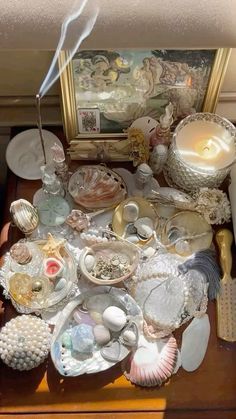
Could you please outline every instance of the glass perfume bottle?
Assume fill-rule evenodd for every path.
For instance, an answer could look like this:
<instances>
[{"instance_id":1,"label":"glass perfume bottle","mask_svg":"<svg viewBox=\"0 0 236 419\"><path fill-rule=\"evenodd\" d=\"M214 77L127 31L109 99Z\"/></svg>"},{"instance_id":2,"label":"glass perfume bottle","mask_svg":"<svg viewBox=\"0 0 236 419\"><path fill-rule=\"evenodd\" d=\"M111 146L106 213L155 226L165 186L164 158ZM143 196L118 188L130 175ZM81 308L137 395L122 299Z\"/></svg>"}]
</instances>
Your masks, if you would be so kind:
<instances>
[{"instance_id":1,"label":"glass perfume bottle","mask_svg":"<svg viewBox=\"0 0 236 419\"><path fill-rule=\"evenodd\" d=\"M67 201L63 197L65 193L64 189L61 182L56 175L54 167L49 165L41 166L42 178L42 187L44 194L44 198L40 200L37 206L39 215L40 222L45 225L51 227L60 225L64 223L66 219L70 212L70 207Z\"/></svg>"}]
</instances>

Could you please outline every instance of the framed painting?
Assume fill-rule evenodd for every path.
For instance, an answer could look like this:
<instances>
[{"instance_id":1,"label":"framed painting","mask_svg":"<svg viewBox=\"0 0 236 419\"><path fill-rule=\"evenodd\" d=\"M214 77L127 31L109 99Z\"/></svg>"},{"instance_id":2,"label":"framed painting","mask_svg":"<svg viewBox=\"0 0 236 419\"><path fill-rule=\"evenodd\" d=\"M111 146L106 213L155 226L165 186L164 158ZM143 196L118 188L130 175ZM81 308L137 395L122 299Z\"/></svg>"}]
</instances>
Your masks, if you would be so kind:
<instances>
[{"instance_id":1,"label":"framed painting","mask_svg":"<svg viewBox=\"0 0 236 419\"><path fill-rule=\"evenodd\" d=\"M106 160L129 160L129 148L127 144L127 130L135 119L144 116L148 116L158 120L169 102L173 103L175 124L190 113L205 111L214 112L230 54L230 49L206 50L153 50L104 50L90 51L86 50L76 53L61 75L61 81L64 123L66 136L70 145L69 151L72 158L77 159L100 159L106 156ZM67 58L67 52L63 51L59 59L59 66L62 68Z\"/></svg>"}]
</instances>

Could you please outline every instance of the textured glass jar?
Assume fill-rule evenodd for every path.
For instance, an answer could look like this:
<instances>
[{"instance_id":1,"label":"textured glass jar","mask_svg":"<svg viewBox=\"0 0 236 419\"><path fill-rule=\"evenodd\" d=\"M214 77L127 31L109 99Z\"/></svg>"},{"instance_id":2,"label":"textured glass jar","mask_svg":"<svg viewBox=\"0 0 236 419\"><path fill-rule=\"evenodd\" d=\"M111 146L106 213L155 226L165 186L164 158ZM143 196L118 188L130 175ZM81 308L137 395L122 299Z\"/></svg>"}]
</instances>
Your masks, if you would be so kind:
<instances>
[{"instance_id":1,"label":"textured glass jar","mask_svg":"<svg viewBox=\"0 0 236 419\"><path fill-rule=\"evenodd\" d=\"M170 186L190 192L202 187L216 188L220 186L229 173L231 167L235 160L236 155L235 140L235 128L233 124L224 118L214 114L208 113L197 113L187 117L180 122L176 128L173 137L171 145L169 149L167 161L163 171L166 181ZM192 165L186 161L184 154L179 151L177 143L180 132L190 124L197 121L200 128L201 121L206 127L208 123L211 128L214 136L214 129L220 128L231 141L230 147L234 150L231 154L231 161L221 168L213 167L209 164L209 167L197 167L196 164ZM224 149L224 135L221 140L222 146ZM193 146L193 156L195 152Z\"/></svg>"}]
</instances>

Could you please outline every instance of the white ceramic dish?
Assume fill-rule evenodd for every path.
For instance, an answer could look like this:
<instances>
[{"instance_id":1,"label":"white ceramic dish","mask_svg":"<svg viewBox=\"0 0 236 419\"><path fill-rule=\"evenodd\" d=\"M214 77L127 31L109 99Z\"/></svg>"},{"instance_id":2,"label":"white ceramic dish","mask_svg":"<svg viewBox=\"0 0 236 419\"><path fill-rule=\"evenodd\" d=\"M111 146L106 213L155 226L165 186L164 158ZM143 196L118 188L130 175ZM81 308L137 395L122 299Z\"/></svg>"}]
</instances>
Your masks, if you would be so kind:
<instances>
[{"instance_id":1,"label":"white ceramic dish","mask_svg":"<svg viewBox=\"0 0 236 419\"><path fill-rule=\"evenodd\" d=\"M40 166L44 165L43 154L38 129L29 129L18 134L10 141L6 151L6 159L8 166L12 171L16 175L24 179L33 180L40 179L41 175ZM43 135L45 146L46 158L48 162L52 159L52 155L51 148L55 142L60 146L62 146L61 142L54 134L47 130L43 130Z\"/></svg>"}]
</instances>

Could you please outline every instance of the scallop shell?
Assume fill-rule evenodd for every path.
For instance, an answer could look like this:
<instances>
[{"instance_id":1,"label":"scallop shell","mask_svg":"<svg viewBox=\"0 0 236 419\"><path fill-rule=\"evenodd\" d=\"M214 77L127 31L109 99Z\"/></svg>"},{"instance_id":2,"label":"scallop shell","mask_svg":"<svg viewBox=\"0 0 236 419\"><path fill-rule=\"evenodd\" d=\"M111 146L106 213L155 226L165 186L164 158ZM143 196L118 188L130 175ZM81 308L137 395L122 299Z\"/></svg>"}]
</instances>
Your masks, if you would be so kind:
<instances>
[{"instance_id":1,"label":"scallop shell","mask_svg":"<svg viewBox=\"0 0 236 419\"><path fill-rule=\"evenodd\" d=\"M175 338L172 336L165 340L158 340L155 342L148 342L142 335L139 340L138 349L133 354L130 361L130 364L127 371L125 366L124 374L128 380L137 385L148 387L160 386L164 382L173 374L177 360L178 354L177 344Z\"/></svg>"},{"instance_id":2,"label":"scallop shell","mask_svg":"<svg viewBox=\"0 0 236 419\"><path fill-rule=\"evenodd\" d=\"M15 224L23 233L28 234L32 233L38 225L39 221L38 211L37 210L31 203L24 199L19 199L13 202L12 202L10 207L10 211L13 221Z\"/></svg>"},{"instance_id":3,"label":"scallop shell","mask_svg":"<svg viewBox=\"0 0 236 419\"><path fill-rule=\"evenodd\" d=\"M115 206L125 199L127 192L126 187L121 177L116 173L105 167L97 165L92 165L88 166L82 166L72 175L69 181L68 189L75 202L85 208L90 209L106 208L111 206Z\"/></svg>"}]
</instances>

